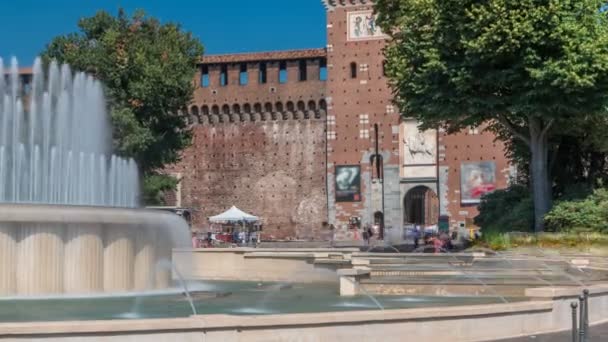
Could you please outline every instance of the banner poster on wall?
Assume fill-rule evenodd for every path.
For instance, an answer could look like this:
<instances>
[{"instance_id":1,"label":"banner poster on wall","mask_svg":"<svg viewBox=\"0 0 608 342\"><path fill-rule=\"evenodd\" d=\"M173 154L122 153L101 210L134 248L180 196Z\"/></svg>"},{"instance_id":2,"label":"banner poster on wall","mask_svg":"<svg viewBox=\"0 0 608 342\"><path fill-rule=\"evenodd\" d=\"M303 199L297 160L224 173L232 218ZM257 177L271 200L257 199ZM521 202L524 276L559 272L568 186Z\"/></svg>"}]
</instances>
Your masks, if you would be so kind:
<instances>
[{"instance_id":1,"label":"banner poster on wall","mask_svg":"<svg viewBox=\"0 0 608 342\"><path fill-rule=\"evenodd\" d=\"M359 165L344 165L342 166L336 166L335 171L335 184L336 202L357 202L361 200L361 170Z\"/></svg>"},{"instance_id":2,"label":"banner poster on wall","mask_svg":"<svg viewBox=\"0 0 608 342\"><path fill-rule=\"evenodd\" d=\"M482 195L492 192L496 189L496 166L494 162L473 162L471 163L461 163L461 202L464 204L475 204L480 203Z\"/></svg>"}]
</instances>

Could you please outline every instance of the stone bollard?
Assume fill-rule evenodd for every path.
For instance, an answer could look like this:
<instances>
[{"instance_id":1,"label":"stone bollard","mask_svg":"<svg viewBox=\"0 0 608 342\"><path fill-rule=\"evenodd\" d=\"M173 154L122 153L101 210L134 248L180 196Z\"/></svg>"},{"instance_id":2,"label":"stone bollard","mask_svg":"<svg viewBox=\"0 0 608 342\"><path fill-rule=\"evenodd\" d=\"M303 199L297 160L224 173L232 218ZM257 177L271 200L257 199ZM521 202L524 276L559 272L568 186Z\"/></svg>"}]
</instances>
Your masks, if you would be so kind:
<instances>
[{"instance_id":1,"label":"stone bollard","mask_svg":"<svg viewBox=\"0 0 608 342\"><path fill-rule=\"evenodd\" d=\"M584 304L584 296L580 295L582 296L579 296L579 307L580 311L579 316L579 340L580 342L584 342L585 340L585 331L584 320L585 322L584 315L585 311Z\"/></svg>"},{"instance_id":2,"label":"stone bollard","mask_svg":"<svg viewBox=\"0 0 608 342\"><path fill-rule=\"evenodd\" d=\"M571 303L572 313L572 342L577 342L578 340L577 321L577 309L578 305L576 301Z\"/></svg>"},{"instance_id":3,"label":"stone bollard","mask_svg":"<svg viewBox=\"0 0 608 342\"><path fill-rule=\"evenodd\" d=\"M583 293L585 308L584 325L585 331L584 336L586 342L588 340L589 330L589 303L588 299L589 295L589 290L584 288Z\"/></svg>"}]
</instances>

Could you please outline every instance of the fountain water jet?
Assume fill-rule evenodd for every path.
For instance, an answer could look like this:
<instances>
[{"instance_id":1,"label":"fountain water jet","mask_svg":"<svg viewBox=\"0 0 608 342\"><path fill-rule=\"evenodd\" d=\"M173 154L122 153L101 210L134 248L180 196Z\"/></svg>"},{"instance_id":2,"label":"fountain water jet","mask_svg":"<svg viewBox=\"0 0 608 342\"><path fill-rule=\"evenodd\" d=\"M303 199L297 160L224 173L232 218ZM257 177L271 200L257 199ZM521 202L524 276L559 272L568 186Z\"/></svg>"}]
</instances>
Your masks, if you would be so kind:
<instances>
[{"instance_id":1,"label":"fountain water jet","mask_svg":"<svg viewBox=\"0 0 608 342\"><path fill-rule=\"evenodd\" d=\"M170 259L172 246L189 246L188 227L182 219L170 213L136 209L139 205L138 167L133 160L111 154L111 130L101 83L83 73L72 73L70 67L51 62L45 75L41 60L37 59L33 65L31 87L27 92L21 83L17 60L13 58L6 72L0 58L0 172L0 296L15 296L124 292L170 287L170 272L156 271L156 264L159 260ZM156 279L148 286L146 279Z\"/></svg>"}]
</instances>

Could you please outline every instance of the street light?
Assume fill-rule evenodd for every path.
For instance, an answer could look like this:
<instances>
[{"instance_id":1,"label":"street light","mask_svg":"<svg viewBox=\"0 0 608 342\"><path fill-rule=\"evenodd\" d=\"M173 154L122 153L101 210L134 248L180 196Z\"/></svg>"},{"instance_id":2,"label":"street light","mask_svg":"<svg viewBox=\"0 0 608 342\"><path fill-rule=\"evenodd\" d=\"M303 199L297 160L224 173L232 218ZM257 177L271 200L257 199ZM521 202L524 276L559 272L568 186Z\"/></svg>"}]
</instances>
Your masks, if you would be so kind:
<instances>
[{"instance_id":1,"label":"street light","mask_svg":"<svg viewBox=\"0 0 608 342\"><path fill-rule=\"evenodd\" d=\"M379 239L384 239L385 214L384 205L384 184L383 161L383 156L379 153L378 124L374 124L375 148L375 152L372 156L370 162L371 160L372 166L375 162L376 170L376 176L379 180L381 185L381 204L382 202L381 212L382 216L380 224L380 233ZM374 179L373 175L374 171L372 167L372 179Z\"/></svg>"}]
</instances>

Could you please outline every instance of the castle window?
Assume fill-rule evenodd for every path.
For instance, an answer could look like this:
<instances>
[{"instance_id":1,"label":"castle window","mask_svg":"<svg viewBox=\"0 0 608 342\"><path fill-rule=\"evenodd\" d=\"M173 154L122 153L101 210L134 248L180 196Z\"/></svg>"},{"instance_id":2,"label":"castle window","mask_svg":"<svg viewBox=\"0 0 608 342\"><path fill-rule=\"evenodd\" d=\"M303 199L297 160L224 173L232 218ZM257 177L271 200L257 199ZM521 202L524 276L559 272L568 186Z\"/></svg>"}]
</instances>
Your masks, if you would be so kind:
<instances>
[{"instance_id":1,"label":"castle window","mask_svg":"<svg viewBox=\"0 0 608 342\"><path fill-rule=\"evenodd\" d=\"M258 80L260 84L264 84L267 83L267 65L265 62L261 62L259 65L259 78Z\"/></svg>"},{"instance_id":2,"label":"castle window","mask_svg":"<svg viewBox=\"0 0 608 342\"><path fill-rule=\"evenodd\" d=\"M243 64L240 64L239 83L241 85L247 85L248 83L248 75L247 64L245 63L241 63Z\"/></svg>"},{"instance_id":3,"label":"castle window","mask_svg":"<svg viewBox=\"0 0 608 342\"><path fill-rule=\"evenodd\" d=\"M327 63L325 59L321 59L319 63L320 66L319 71L319 80L324 81L328 80L327 79Z\"/></svg>"},{"instance_id":4,"label":"castle window","mask_svg":"<svg viewBox=\"0 0 608 342\"><path fill-rule=\"evenodd\" d=\"M228 85L228 68L226 64L222 65L221 64L220 73L220 84L221 86L225 86Z\"/></svg>"},{"instance_id":5,"label":"castle window","mask_svg":"<svg viewBox=\"0 0 608 342\"><path fill-rule=\"evenodd\" d=\"M210 83L209 74L209 69L207 65L203 65L201 69L201 86L204 87L209 87Z\"/></svg>"},{"instance_id":6,"label":"castle window","mask_svg":"<svg viewBox=\"0 0 608 342\"><path fill-rule=\"evenodd\" d=\"M307 79L307 61L305 60L300 60L299 63L299 81L306 81Z\"/></svg>"},{"instance_id":7,"label":"castle window","mask_svg":"<svg viewBox=\"0 0 608 342\"><path fill-rule=\"evenodd\" d=\"M281 61L279 64L279 83L282 84L286 83L288 78L287 68L287 64L285 61Z\"/></svg>"},{"instance_id":8,"label":"castle window","mask_svg":"<svg viewBox=\"0 0 608 342\"><path fill-rule=\"evenodd\" d=\"M352 79L357 78L357 63L353 62L350 65L350 75Z\"/></svg>"}]
</instances>

